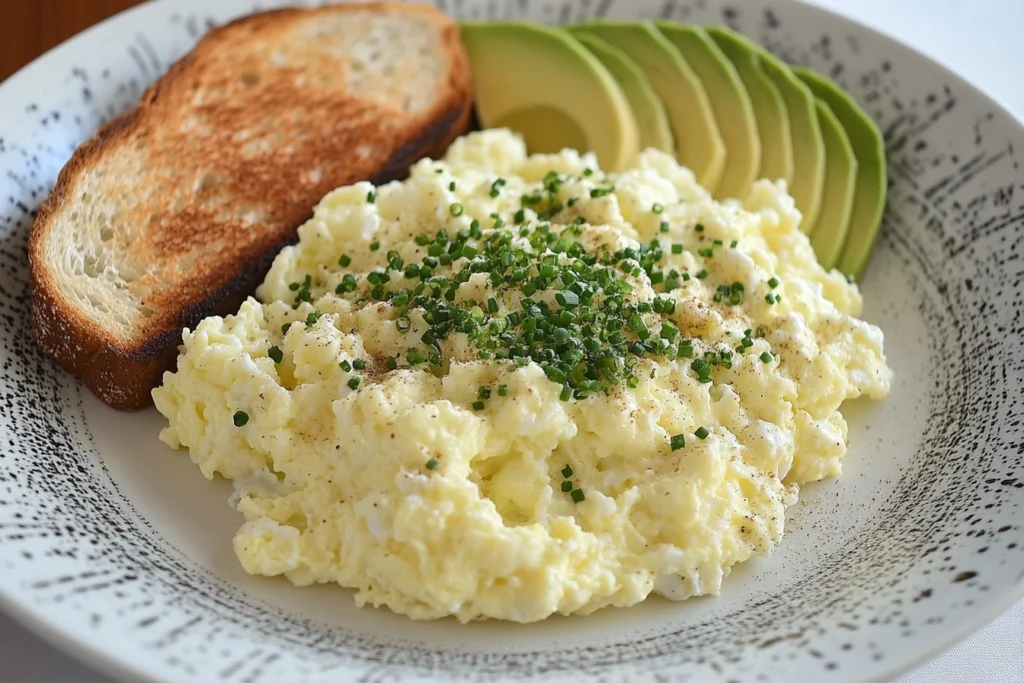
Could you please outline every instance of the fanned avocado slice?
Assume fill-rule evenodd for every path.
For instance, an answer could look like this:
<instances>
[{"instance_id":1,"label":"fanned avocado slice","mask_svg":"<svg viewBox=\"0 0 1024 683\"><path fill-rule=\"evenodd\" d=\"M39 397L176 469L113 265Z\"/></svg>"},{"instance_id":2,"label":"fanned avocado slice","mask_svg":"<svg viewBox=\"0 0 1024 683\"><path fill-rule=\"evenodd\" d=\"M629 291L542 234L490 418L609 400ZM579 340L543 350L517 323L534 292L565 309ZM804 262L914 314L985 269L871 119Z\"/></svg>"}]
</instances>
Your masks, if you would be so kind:
<instances>
[{"instance_id":1,"label":"fanned avocado slice","mask_svg":"<svg viewBox=\"0 0 1024 683\"><path fill-rule=\"evenodd\" d=\"M840 121L823 100L819 99L815 103L825 148L825 175L821 209L810 234L813 248L820 264L827 270L834 268L839 259L847 235L856 189L858 163L852 146Z\"/></svg>"},{"instance_id":2,"label":"fanned avocado slice","mask_svg":"<svg viewBox=\"0 0 1024 683\"><path fill-rule=\"evenodd\" d=\"M645 73L667 112L674 139L677 160L692 170L698 182L710 191L714 191L722 174L726 156L726 150L707 95L700 81L675 47L650 22L624 22L600 21L569 28L571 32L581 31L599 38L626 53Z\"/></svg>"},{"instance_id":3,"label":"fanned avocado slice","mask_svg":"<svg viewBox=\"0 0 1024 683\"><path fill-rule=\"evenodd\" d=\"M773 180L784 179L791 185L794 165L791 132L785 102L778 88L758 65L758 48L744 36L724 27L710 27L705 30L734 66L746 89L756 116L757 129L761 145L761 162L757 177Z\"/></svg>"},{"instance_id":4,"label":"fanned avocado slice","mask_svg":"<svg viewBox=\"0 0 1024 683\"><path fill-rule=\"evenodd\" d=\"M629 104L615 79L596 57L564 30L523 22L462 23L461 37L470 58L478 118L484 127L508 127L522 134L529 149L535 152L555 152L567 147L595 151L602 167L609 170L619 170L634 162L639 149L639 132Z\"/></svg>"},{"instance_id":5,"label":"fanned avocado slice","mask_svg":"<svg viewBox=\"0 0 1024 683\"><path fill-rule=\"evenodd\" d=\"M778 88L784 100L788 114L793 148L794 171L789 191L803 217L800 226L804 233L809 233L817 218L821 203L821 196L824 179L825 151L817 115L814 94L785 64L762 48L759 52L758 65Z\"/></svg>"},{"instance_id":6,"label":"fanned avocado slice","mask_svg":"<svg viewBox=\"0 0 1024 683\"><path fill-rule=\"evenodd\" d=\"M726 147L726 158L723 173L714 193L719 198L742 198L746 196L760 169L761 147L754 110L747 92L734 66L701 27L673 22L656 22L656 27L679 51L701 81L711 103L717 125Z\"/></svg>"},{"instance_id":7,"label":"fanned avocado slice","mask_svg":"<svg viewBox=\"0 0 1024 683\"><path fill-rule=\"evenodd\" d=\"M849 139L858 164L855 196L847 235L837 266L844 274L859 277L868 263L880 225L885 203L887 185L884 140L876 124L847 93L827 77L805 68L793 68L794 73L804 81L817 96L827 103L843 127Z\"/></svg>"},{"instance_id":8,"label":"fanned avocado slice","mask_svg":"<svg viewBox=\"0 0 1024 683\"><path fill-rule=\"evenodd\" d=\"M653 148L670 153L674 153L674 141L665 108L647 78L637 64L622 51L597 37L581 30L573 33L576 39L588 49L608 70L617 80L631 107L638 126L640 149Z\"/></svg>"}]
</instances>

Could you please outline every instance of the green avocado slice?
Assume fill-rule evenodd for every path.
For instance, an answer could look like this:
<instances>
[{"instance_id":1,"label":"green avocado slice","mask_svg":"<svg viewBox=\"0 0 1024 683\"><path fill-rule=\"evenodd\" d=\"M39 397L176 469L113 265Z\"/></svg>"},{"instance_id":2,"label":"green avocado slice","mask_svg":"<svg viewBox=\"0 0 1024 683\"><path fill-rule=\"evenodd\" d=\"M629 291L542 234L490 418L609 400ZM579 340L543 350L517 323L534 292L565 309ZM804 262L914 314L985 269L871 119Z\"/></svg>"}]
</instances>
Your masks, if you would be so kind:
<instances>
[{"instance_id":1,"label":"green avocado slice","mask_svg":"<svg viewBox=\"0 0 1024 683\"><path fill-rule=\"evenodd\" d=\"M847 236L855 196L858 164L852 146L840 121L823 100L819 99L815 103L825 148L825 177L820 211L810 233L811 243L820 264L827 270L833 269L838 261Z\"/></svg>"},{"instance_id":2,"label":"green avocado slice","mask_svg":"<svg viewBox=\"0 0 1024 683\"><path fill-rule=\"evenodd\" d=\"M638 126L640 149L654 148L669 153L674 152L674 142L666 111L664 106L641 69L623 52L597 37L582 31L575 31L574 36L582 44L600 61L617 80L631 107Z\"/></svg>"},{"instance_id":3,"label":"green avocado slice","mask_svg":"<svg viewBox=\"0 0 1024 683\"><path fill-rule=\"evenodd\" d=\"M827 103L843 127L849 139L858 164L855 196L846 239L837 266L844 274L859 277L868 263L880 226L886 198L887 181L884 140L878 127L849 94L825 76L806 68L793 68L794 73L804 81L817 96Z\"/></svg>"},{"instance_id":4,"label":"green avocado slice","mask_svg":"<svg viewBox=\"0 0 1024 683\"><path fill-rule=\"evenodd\" d=\"M784 99L775 84L758 66L758 48L743 35L724 27L708 27L706 31L734 66L747 91L756 116L757 129L761 145L761 162L757 177L777 180L782 179L791 185L794 170L793 153L789 119Z\"/></svg>"},{"instance_id":5,"label":"green avocado slice","mask_svg":"<svg viewBox=\"0 0 1024 683\"><path fill-rule=\"evenodd\" d=\"M702 28L680 23L659 21L654 25L679 51L701 81L711 103L717 125L726 147L726 159L722 176L714 192L717 198L745 198L760 169L761 147L754 110L747 92L734 66Z\"/></svg>"},{"instance_id":6,"label":"green avocado slice","mask_svg":"<svg viewBox=\"0 0 1024 683\"><path fill-rule=\"evenodd\" d=\"M824 179L825 149L818 120L814 96L808 87L781 61L765 50L759 49L758 65L778 88L784 100L788 114L793 148L794 173L788 189L802 215L801 230L808 234L816 221L820 206Z\"/></svg>"},{"instance_id":7,"label":"green avocado slice","mask_svg":"<svg viewBox=\"0 0 1024 683\"><path fill-rule=\"evenodd\" d=\"M710 191L714 191L722 174L726 156L726 150L707 95L700 81L673 45L650 22L623 22L601 21L570 27L571 32L581 31L599 38L626 53L645 73L666 110L673 133L677 161L692 170L700 184Z\"/></svg>"},{"instance_id":8,"label":"green avocado slice","mask_svg":"<svg viewBox=\"0 0 1024 683\"><path fill-rule=\"evenodd\" d=\"M601 62L564 30L523 22L483 22L461 24L461 38L469 56L478 117L483 127L508 127L522 134L529 149L534 152L555 152L567 147L596 151L602 169L619 170L633 163L639 151L639 132L629 104L619 85Z\"/></svg>"}]
</instances>

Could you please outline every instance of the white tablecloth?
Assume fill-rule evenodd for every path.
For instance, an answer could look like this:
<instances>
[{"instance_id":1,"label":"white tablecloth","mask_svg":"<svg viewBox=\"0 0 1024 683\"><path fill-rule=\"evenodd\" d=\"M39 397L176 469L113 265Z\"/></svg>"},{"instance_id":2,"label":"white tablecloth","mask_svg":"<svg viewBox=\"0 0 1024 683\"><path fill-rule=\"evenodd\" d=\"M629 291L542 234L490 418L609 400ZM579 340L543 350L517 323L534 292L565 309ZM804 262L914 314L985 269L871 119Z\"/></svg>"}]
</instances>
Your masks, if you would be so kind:
<instances>
[{"instance_id":1,"label":"white tablecloth","mask_svg":"<svg viewBox=\"0 0 1024 683\"><path fill-rule=\"evenodd\" d=\"M1024 118L1024 84L1021 80L1019 45L1024 24L1024 0L811 0L897 37L953 69ZM1023 601L994 622L951 650L898 679L893 683L936 683L950 681L961 683L1024 683L1024 605ZM107 677L96 673L27 632L7 616L0 614L0 683L112 683Z\"/></svg>"}]
</instances>

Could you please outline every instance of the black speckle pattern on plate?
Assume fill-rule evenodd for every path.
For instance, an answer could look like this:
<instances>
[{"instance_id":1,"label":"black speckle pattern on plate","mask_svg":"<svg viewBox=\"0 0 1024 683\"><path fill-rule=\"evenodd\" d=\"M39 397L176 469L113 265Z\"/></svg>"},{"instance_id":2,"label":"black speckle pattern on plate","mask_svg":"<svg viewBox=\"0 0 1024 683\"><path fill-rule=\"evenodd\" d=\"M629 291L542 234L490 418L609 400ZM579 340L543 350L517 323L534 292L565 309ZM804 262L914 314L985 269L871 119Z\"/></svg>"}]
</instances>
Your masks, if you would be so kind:
<instances>
[{"instance_id":1,"label":"black speckle pattern on plate","mask_svg":"<svg viewBox=\"0 0 1024 683\"><path fill-rule=\"evenodd\" d=\"M125 110L207 27L255 7L247 0L213 3L185 0L151 3L68 44L0 89L0 341L0 593L13 605L111 661L127 676L189 681L390 680L813 681L849 681L889 675L1008 606L1024 582L1024 400L1024 188L1017 149L1024 149L1024 128L960 80L888 39L824 12L782 0L724 3L711 0L436 0L441 8L462 18L527 18L554 23L609 17L669 18L737 27L790 62L811 65L848 87L884 130L890 162L890 193L881 240L863 284L870 319L883 327L897 379L894 395L873 412L853 411L849 473L812 491L807 519L792 519L794 538L753 571L726 581L724 597L633 608L531 627L416 623L381 613L356 611L340 588L329 594L345 618L331 619L262 595L260 582L241 583L187 553L146 500L125 489L118 458L103 445L118 438L105 425L144 420L143 439L157 440L153 417L111 416L86 390L38 352L30 331L26 241L32 218L70 152L103 122ZM124 444L125 452L148 448L148 442ZM209 486L195 471L192 487Z\"/></svg>"}]
</instances>

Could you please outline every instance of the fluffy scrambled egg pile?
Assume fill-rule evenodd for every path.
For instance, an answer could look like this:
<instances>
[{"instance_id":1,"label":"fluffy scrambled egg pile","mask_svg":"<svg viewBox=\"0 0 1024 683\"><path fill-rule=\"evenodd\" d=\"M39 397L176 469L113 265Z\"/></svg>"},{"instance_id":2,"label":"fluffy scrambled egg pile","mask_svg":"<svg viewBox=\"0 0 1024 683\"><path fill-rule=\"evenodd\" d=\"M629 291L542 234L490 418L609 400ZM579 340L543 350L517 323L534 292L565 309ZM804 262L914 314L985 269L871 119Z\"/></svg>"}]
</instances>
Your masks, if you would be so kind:
<instances>
[{"instance_id":1,"label":"fluffy scrambled egg pile","mask_svg":"<svg viewBox=\"0 0 1024 683\"><path fill-rule=\"evenodd\" d=\"M772 550L782 539L785 508L795 502L799 484L839 474L848 432L839 407L847 398L886 396L890 382L880 329L857 319L862 301L856 286L819 266L784 185L760 181L745 202L716 203L670 155L646 150L633 170L606 175L589 154L528 155L520 138L496 129L458 139L443 161L422 160L404 182L343 187L325 197L299 232L299 244L282 250L260 290L234 316L207 318L185 336L178 368L153 395L168 424L160 438L173 447L186 447L207 479L218 473L235 482L234 504L246 519L233 541L237 556L249 574L286 576L297 585L332 582L356 589L357 604L383 605L414 618L507 619L522 622L637 603L654 592L675 600L718 592L732 565Z\"/></svg>"}]
</instances>

